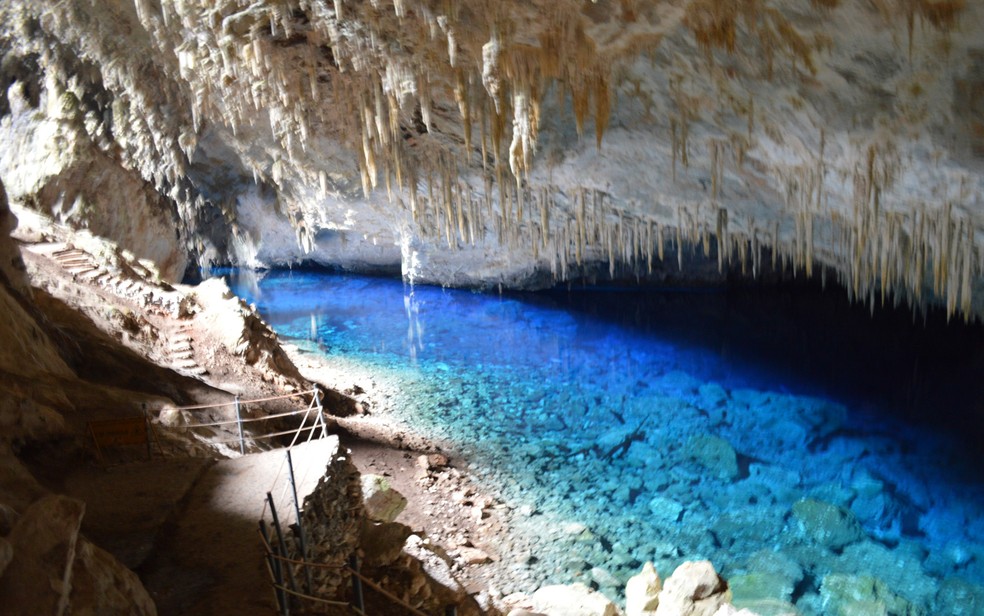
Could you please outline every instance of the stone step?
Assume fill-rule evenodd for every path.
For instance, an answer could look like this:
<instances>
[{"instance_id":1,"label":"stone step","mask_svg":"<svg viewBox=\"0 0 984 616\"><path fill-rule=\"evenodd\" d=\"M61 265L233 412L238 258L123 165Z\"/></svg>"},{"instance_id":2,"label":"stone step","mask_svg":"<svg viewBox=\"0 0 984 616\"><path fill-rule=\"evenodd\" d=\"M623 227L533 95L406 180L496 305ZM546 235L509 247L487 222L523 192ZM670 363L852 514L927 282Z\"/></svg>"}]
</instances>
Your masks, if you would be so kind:
<instances>
[{"instance_id":1,"label":"stone step","mask_svg":"<svg viewBox=\"0 0 984 616\"><path fill-rule=\"evenodd\" d=\"M33 252L37 254L45 255L51 258L55 258L56 253L67 251L67 243L63 242L42 242L44 243L32 244L27 244L25 247Z\"/></svg>"},{"instance_id":2,"label":"stone step","mask_svg":"<svg viewBox=\"0 0 984 616\"><path fill-rule=\"evenodd\" d=\"M52 253L53 257L57 260L79 256L88 255L85 251L75 248L67 248L62 250L56 251Z\"/></svg>"},{"instance_id":3,"label":"stone step","mask_svg":"<svg viewBox=\"0 0 984 616\"><path fill-rule=\"evenodd\" d=\"M87 257L83 256L78 257L72 257L68 258L56 259L57 262L64 267L67 267L78 264L88 264L94 262Z\"/></svg>"},{"instance_id":4,"label":"stone step","mask_svg":"<svg viewBox=\"0 0 984 616\"><path fill-rule=\"evenodd\" d=\"M188 350L176 352L172 351L171 356L173 361L183 361L190 360L194 361L193 351L189 348Z\"/></svg>"},{"instance_id":5,"label":"stone step","mask_svg":"<svg viewBox=\"0 0 984 616\"><path fill-rule=\"evenodd\" d=\"M179 359L179 360L172 362L174 367L180 369L191 369L199 366L197 362L193 359Z\"/></svg>"},{"instance_id":6,"label":"stone step","mask_svg":"<svg viewBox=\"0 0 984 616\"><path fill-rule=\"evenodd\" d=\"M90 263L74 265L65 268L67 272L77 275L97 270L97 266Z\"/></svg>"},{"instance_id":7,"label":"stone step","mask_svg":"<svg viewBox=\"0 0 984 616\"><path fill-rule=\"evenodd\" d=\"M77 277L83 280L92 282L101 276L108 275L108 271L99 267L94 267L87 271L77 273Z\"/></svg>"}]
</instances>

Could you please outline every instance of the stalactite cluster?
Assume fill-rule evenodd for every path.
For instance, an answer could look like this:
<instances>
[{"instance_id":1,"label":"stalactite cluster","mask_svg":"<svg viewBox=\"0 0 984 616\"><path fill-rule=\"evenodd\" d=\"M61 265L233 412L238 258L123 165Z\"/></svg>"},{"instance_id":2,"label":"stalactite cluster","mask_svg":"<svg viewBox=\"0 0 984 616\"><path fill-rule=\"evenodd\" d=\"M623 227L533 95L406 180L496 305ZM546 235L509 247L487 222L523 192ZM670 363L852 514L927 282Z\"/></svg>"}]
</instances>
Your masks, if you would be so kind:
<instances>
[{"instance_id":1,"label":"stalactite cluster","mask_svg":"<svg viewBox=\"0 0 984 616\"><path fill-rule=\"evenodd\" d=\"M777 102L755 100L756 84L774 79L811 80L834 40L819 27L845 7L839 0L813 0L801 7L821 24L812 30L773 0L690 0L675 8L656 2L587 3L578 1L420 0L141 0L112 4L112 19L88 20L85 2L51 0L4 13L41 33L32 37L48 71L49 90L84 100L81 116L90 135L105 136L106 147L176 201L182 221L196 221L209 204L236 230L236 193L210 204L187 172L205 137L219 133L254 142L240 147L241 164L256 184L273 188L277 209L294 226L301 249L314 250L319 218L303 200L313 194L356 201L385 191L401 232L454 249L495 244L522 251L562 281L589 263L607 263L610 274L646 275L657 261L674 259L681 268L689 255L715 259L721 272L734 267L758 276L767 254L773 268L789 268L810 277L830 266L857 299L873 302L902 297L918 305L929 294L944 298L950 313L971 314L973 281L982 273L975 223L956 199L939 203L898 203L892 187L901 165L883 143L859 148L854 170L826 164L822 130L816 151L782 167L747 169L746 159L761 164L760 139L783 144L782 128L761 116ZM664 132L669 174L658 180L668 189L648 202L595 182L554 184L535 168L546 107L568 113L579 136L592 128L599 149L619 95L645 97L646 112ZM916 18L944 33L956 27L964 0L877 0L864 8L911 27ZM776 181L782 207L755 218L733 204L736 184L763 177ZM852 186L851 212L827 202L832 177L847 173ZM661 81L626 84L626 66L646 55ZM694 59L655 53L670 38L699 52ZM322 156L327 144L340 144L355 155L341 171L337 156ZM784 105L793 111L807 104L793 93ZM100 84L106 95L93 104L92 84Z\"/></svg>"}]
</instances>

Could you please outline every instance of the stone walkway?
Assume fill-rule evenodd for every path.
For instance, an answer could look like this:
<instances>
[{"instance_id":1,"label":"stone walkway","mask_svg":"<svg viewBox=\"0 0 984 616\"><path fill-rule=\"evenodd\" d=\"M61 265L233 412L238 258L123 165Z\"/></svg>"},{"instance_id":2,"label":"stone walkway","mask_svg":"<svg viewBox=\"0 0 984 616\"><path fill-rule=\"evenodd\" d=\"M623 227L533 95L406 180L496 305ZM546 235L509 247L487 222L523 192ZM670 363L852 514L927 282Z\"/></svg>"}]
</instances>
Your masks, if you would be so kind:
<instances>
[{"instance_id":1,"label":"stone walkway","mask_svg":"<svg viewBox=\"0 0 984 616\"><path fill-rule=\"evenodd\" d=\"M160 616L198 616L227 614L267 616L277 612L257 530L260 516L270 517L264 506L267 490L272 492L283 524L294 521L292 498L288 487L285 450L281 449L227 460L160 459L108 468L81 467L65 481L68 494L87 502L82 531L126 564L135 569L158 606ZM312 490L339 448L336 436L293 447L292 455L300 499Z\"/></svg>"}]
</instances>

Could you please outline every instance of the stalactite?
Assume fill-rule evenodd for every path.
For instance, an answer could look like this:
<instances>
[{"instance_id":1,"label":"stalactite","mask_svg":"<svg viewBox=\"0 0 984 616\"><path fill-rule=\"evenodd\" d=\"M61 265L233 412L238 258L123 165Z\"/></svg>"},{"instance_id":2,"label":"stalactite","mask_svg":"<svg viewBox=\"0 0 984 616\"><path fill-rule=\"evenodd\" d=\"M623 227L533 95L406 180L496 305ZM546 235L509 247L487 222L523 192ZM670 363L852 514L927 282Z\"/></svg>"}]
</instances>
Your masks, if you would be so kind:
<instances>
[{"instance_id":1,"label":"stalactite","mask_svg":"<svg viewBox=\"0 0 984 616\"><path fill-rule=\"evenodd\" d=\"M717 250L718 272L723 272L725 261L730 261L730 244L728 240L728 210L721 208L717 210L716 225Z\"/></svg>"},{"instance_id":2,"label":"stalactite","mask_svg":"<svg viewBox=\"0 0 984 616\"><path fill-rule=\"evenodd\" d=\"M678 268L681 272L683 269L683 243L681 235L681 231L680 226L676 226L676 242L677 256Z\"/></svg>"},{"instance_id":3,"label":"stalactite","mask_svg":"<svg viewBox=\"0 0 984 616\"><path fill-rule=\"evenodd\" d=\"M664 261L664 233L662 224L657 224L657 237L658 257L661 263Z\"/></svg>"},{"instance_id":4,"label":"stalactite","mask_svg":"<svg viewBox=\"0 0 984 616\"><path fill-rule=\"evenodd\" d=\"M540 200L540 222L542 231L543 246L546 250L549 234L549 222L550 224L549 212L553 205L553 204L549 202L549 198L546 187L544 188Z\"/></svg>"}]
</instances>

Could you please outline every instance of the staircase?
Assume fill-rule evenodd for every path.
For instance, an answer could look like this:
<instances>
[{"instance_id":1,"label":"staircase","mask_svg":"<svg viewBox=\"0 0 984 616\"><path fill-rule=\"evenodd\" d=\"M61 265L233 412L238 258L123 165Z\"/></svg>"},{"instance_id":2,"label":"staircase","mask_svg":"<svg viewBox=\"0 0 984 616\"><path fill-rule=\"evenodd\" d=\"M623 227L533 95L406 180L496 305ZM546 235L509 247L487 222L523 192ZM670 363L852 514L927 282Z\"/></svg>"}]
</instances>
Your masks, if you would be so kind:
<instances>
[{"instance_id":1,"label":"staircase","mask_svg":"<svg viewBox=\"0 0 984 616\"><path fill-rule=\"evenodd\" d=\"M103 265L91 254L70 244L60 243L36 244L27 247L33 252L50 258L62 267L77 282L95 285L120 298L135 302L144 308L173 319L177 313L175 308L180 300L180 292L139 278L139 272L146 269L136 263L126 265L132 270L129 275L121 269L110 269ZM180 321L176 328L166 325L158 329L164 339L167 361L174 370L190 376L199 376L207 374L207 370L199 364L195 358L191 332L192 324L187 321ZM167 334L168 330L176 330L175 334Z\"/></svg>"}]
</instances>

